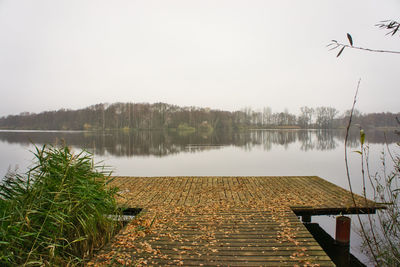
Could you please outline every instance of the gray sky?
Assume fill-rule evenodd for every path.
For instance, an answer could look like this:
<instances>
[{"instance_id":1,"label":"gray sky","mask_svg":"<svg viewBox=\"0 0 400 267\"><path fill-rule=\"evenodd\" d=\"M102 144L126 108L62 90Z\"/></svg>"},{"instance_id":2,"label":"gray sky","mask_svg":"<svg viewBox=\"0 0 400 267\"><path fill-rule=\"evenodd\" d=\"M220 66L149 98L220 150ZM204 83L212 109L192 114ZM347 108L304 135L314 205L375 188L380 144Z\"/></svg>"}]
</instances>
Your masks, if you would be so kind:
<instances>
[{"instance_id":1,"label":"gray sky","mask_svg":"<svg viewBox=\"0 0 400 267\"><path fill-rule=\"evenodd\" d=\"M399 69L400 55L382 54L345 50L340 58L336 58L337 51L330 51L325 47L331 39L346 41L346 32L352 33L355 45L400 50L400 37L387 37L384 32L373 25L384 19L400 20L400 0L319 1L315 0L289 1L183 0L179 1L159 0L128 1L78 0L0 0L0 116L28 111L33 112L63 108L75 109L102 102L163 102L186 106L198 106L234 110L249 106L256 109L269 106L275 111L281 111L285 108L296 114L300 106L333 106L342 111L350 108L358 79L362 79L357 108L364 112L400 111Z\"/></svg>"}]
</instances>

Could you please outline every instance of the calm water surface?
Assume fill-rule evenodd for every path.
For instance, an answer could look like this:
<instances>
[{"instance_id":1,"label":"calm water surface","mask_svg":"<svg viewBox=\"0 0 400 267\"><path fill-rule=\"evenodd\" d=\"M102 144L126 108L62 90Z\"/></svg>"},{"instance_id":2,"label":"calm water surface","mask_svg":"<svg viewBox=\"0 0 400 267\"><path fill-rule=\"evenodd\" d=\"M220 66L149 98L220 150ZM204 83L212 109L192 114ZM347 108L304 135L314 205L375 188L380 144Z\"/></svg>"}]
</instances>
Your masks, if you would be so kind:
<instances>
[{"instance_id":1,"label":"calm water surface","mask_svg":"<svg viewBox=\"0 0 400 267\"><path fill-rule=\"evenodd\" d=\"M215 132L211 134L183 133L160 131L106 132L64 132L16 131L0 131L0 177L4 177L9 168L24 171L31 164L32 156L30 151L34 150L34 145L40 146L46 143L58 143L65 142L74 149L78 151L83 148L94 153L96 162L102 161L112 169L114 175L140 176L271 176L298 175L316 175L344 188L349 189L345 171L344 158L344 140L345 132L341 130L255 130L242 132ZM370 149L370 160L372 172L382 169L380 157L387 141L389 148L393 149L398 141L398 137L392 133L380 131L367 132L367 139ZM349 155L350 171L354 189L357 193L361 192L362 177L360 171L360 154L350 152L359 149L358 133L354 132L349 138ZM313 216L313 222L319 222L324 229L334 237L335 218L326 216ZM352 232L352 252L364 261L366 257L359 253L360 239L355 232ZM357 228L355 224L353 231Z\"/></svg>"}]
</instances>

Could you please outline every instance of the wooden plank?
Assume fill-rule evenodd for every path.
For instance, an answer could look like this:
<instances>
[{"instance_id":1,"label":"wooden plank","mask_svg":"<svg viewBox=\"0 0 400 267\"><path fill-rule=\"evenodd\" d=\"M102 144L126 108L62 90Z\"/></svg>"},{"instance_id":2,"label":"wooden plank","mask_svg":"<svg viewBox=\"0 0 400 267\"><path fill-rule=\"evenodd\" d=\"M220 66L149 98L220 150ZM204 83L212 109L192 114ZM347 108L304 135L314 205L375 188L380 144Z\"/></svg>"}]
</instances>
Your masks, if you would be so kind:
<instances>
[{"instance_id":1,"label":"wooden plank","mask_svg":"<svg viewBox=\"0 0 400 267\"><path fill-rule=\"evenodd\" d=\"M289 177L121 177L116 177L114 184L120 187L122 194L126 194L129 204L144 208L149 211L138 222L134 221L123 229L114 240L94 257L93 261L99 263L109 261L110 255L117 255L120 260L135 261L139 265L144 262L156 265L214 266L219 265L244 266L254 265L273 266L316 264L323 266L333 266L332 262L290 208L297 210L303 209L311 212L334 211L347 211L352 208L350 193L343 189L318 177L312 176L291 176ZM156 214L157 220L150 233L140 235L134 223L148 223ZM371 201L364 201L361 196L355 196L362 209L376 204Z\"/></svg>"}]
</instances>

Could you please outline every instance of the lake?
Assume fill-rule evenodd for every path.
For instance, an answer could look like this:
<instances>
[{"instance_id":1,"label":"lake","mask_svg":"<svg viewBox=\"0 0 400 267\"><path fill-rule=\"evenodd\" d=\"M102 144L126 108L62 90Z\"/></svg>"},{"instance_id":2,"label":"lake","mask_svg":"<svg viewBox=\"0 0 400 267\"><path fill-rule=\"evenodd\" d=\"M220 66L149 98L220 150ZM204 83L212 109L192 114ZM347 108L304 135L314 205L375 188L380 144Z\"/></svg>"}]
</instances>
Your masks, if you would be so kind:
<instances>
[{"instance_id":1,"label":"lake","mask_svg":"<svg viewBox=\"0 0 400 267\"><path fill-rule=\"evenodd\" d=\"M345 130L250 130L246 131L230 131L207 133L201 133L166 131L115 131L101 132L57 131L0 131L0 177L4 177L9 168L24 171L32 162L34 145L41 146L46 143L66 143L76 151L86 149L94 154L96 162L103 162L115 175L134 176L255 176L316 175L344 188L349 188L346 176L344 156ZM387 142L389 149L394 149L400 138L391 132L377 131L366 131L366 140L370 149L370 167L373 173L382 169L381 154ZM361 193L362 183L360 155L351 151L360 150L359 131L353 131L348 142L348 155L353 188L356 193ZM335 218L327 216L313 216L313 222L317 222L334 237ZM359 251L361 241L356 232L358 226L354 225L351 240L352 252L363 261L367 260ZM357 222L354 215L353 222Z\"/></svg>"}]
</instances>

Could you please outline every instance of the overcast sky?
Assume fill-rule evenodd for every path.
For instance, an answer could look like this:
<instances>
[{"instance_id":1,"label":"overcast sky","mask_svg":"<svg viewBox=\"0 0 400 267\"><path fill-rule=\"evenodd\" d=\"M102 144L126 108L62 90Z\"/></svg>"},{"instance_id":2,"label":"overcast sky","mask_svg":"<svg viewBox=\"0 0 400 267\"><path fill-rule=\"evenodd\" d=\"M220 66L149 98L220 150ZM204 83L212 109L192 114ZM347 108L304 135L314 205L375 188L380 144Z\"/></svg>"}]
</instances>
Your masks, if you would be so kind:
<instances>
[{"instance_id":1,"label":"overcast sky","mask_svg":"<svg viewBox=\"0 0 400 267\"><path fill-rule=\"evenodd\" d=\"M347 42L346 33L352 33L355 45L400 50L400 36L391 37L373 25L382 20L389 19L400 20L400 0L319 1L315 0L289 1L180 0L107 1L99 0L0 0L0 116L28 111L35 112L65 108L81 108L101 102L163 102L185 106L197 106L233 110L249 106L258 109L268 106L274 111L282 111L286 108L296 114L301 106L333 106L342 111L350 108L358 79L362 79L357 108L364 112L399 111L400 87L400 55L382 54L345 50L340 58L336 58L337 51L328 51L326 46L332 39Z\"/></svg>"}]
</instances>

